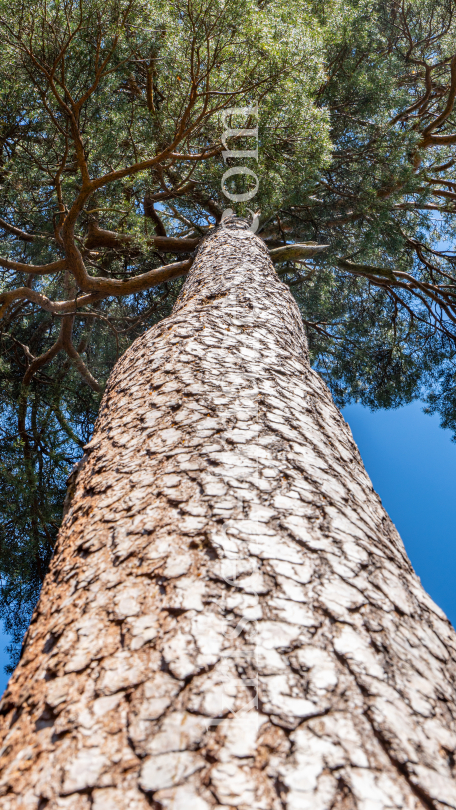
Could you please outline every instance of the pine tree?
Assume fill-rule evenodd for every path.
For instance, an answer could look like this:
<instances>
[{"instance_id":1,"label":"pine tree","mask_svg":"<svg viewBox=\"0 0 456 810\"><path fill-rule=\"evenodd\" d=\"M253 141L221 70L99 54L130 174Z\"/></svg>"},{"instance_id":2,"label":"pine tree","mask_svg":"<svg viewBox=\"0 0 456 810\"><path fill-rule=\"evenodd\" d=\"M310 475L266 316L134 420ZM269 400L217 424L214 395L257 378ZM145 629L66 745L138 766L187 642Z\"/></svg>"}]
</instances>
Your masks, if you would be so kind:
<instances>
[{"instance_id":1,"label":"pine tree","mask_svg":"<svg viewBox=\"0 0 456 810\"><path fill-rule=\"evenodd\" d=\"M287 287L277 277L263 241L248 231L246 221L229 218L203 241L171 315L136 340L116 365L108 383L93 436L74 478L54 559L26 638L22 658L3 698L1 802L3 810L166 810L231 808L263 810L349 810L456 807L454 756L456 746L454 715L456 636L449 622L424 591L364 469L357 448L323 381L310 369L300 313Z\"/></svg>"},{"instance_id":2,"label":"pine tree","mask_svg":"<svg viewBox=\"0 0 456 810\"><path fill-rule=\"evenodd\" d=\"M261 212L258 231L271 251L279 274L292 291L303 316L312 364L324 376L339 407L354 399L370 407L394 407L420 397L441 414L444 426L456 426L455 346L454 205L454 170L456 66L454 51L456 28L453 0L414 0L410 3L302 0L193 0L87 0L83 3L39 0L0 1L0 410L0 488L3 494L0 516L0 616L12 636L13 666L55 544L68 474L90 438L104 387L116 360L138 336L170 313L201 239L220 221L227 202L220 179L241 160L260 180L253 207ZM298 262L289 243L328 244L326 252ZM225 192L250 195L252 178L238 175L225 181ZM235 207L238 214L247 215L248 200Z\"/></svg>"}]
</instances>

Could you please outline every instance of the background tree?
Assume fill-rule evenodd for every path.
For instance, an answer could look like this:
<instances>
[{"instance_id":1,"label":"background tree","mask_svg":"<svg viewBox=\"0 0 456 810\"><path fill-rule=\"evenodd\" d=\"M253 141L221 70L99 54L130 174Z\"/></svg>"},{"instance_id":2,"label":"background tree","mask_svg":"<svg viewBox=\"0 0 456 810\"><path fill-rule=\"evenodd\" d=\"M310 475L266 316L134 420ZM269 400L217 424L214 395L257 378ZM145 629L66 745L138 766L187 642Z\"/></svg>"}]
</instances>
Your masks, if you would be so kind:
<instances>
[{"instance_id":1,"label":"background tree","mask_svg":"<svg viewBox=\"0 0 456 810\"><path fill-rule=\"evenodd\" d=\"M274 232L277 239L281 225L288 238L315 238L331 245L319 272L302 284L297 276L292 282L307 319L315 324L308 332L314 354L340 405L354 396L370 406L392 407L419 395L427 398L433 410L439 410L445 427L454 425L454 296L454 169L456 64L454 52L454 6L450 3L365 3L334 34L327 52L327 78L318 93L318 104L329 111L334 148L330 166L321 170L313 187L303 189L279 213Z\"/></svg>"},{"instance_id":2,"label":"background tree","mask_svg":"<svg viewBox=\"0 0 456 810\"><path fill-rule=\"evenodd\" d=\"M452 2L263 4L207 5L149 3L23 3L18 12L1 5L2 55L1 185L2 213L2 420L4 512L1 549L3 617L20 640L54 545L67 476L90 435L103 388L115 359L147 328L169 313L200 238L218 221L226 204L219 182L230 160L223 162L221 110L236 105L260 103L260 161L244 160L262 179L255 205L261 209L260 233L272 249L288 241L329 243L329 251L306 264L282 260L276 266L298 301L307 329L313 362L328 382L340 406L354 397L371 406L395 406L420 395L442 414L445 426L454 425L454 257L448 248L453 235L453 168L455 68ZM237 139L231 143L251 149L251 139ZM232 125L256 126L253 118Z\"/></svg>"}]
</instances>

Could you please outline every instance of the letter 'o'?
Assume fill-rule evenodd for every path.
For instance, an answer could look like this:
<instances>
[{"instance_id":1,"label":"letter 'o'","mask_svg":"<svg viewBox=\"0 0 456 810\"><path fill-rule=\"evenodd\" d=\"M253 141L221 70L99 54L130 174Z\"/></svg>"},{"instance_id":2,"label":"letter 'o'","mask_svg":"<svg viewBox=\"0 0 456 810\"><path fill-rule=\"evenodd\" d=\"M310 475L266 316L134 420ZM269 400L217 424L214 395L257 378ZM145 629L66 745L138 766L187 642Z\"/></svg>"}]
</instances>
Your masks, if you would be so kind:
<instances>
[{"instance_id":1,"label":"letter 'o'","mask_svg":"<svg viewBox=\"0 0 456 810\"><path fill-rule=\"evenodd\" d=\"M247 201L253 198L257 192L259 187L259 180L256 174L251 170L245 167L233 167L226 170L221 179L221 185L224 195L229 199L236 202L242 202ZM238 174L244 174L255 178L256 184L253 190L240 194L233 194L226 189L226 181L228 178Z\"/></svg>"}]
</instances>

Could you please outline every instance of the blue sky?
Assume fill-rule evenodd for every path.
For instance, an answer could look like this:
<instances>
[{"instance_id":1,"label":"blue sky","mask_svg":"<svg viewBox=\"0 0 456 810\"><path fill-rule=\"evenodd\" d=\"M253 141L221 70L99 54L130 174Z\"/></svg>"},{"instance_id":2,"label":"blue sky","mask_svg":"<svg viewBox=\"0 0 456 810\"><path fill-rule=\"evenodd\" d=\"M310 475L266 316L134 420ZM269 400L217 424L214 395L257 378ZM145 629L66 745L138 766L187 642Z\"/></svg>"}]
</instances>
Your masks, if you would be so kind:
<instances>
[{"instance_id":1,"label":"blue sky","mask_svg":"<svg viewBox=\"0 0 456 810\"><path fill-rule=\"evenodd\" d=\"M438 416L423 414L421 403L416 402L396 410L371 412L359 405L348 406L342 413L350 425L368 473L389 514L402 537L409 557L425 588L456 627L456 444L451 441L451 431L440 429Z\"/></svg>"},{"instance_id":2,"label":"blue sky","mask_svg":"<svg viewBox=\"0 0 456 810\"><path fill-rule=\"evenodd\" d=\"M450 432L439 427L438 417L423 414L421 403L416 402L396 410L371 412L359 405L348 406L342 413L349 423L374 486L402 537L409 556L426 589L456 626L456 444L452 442ZM0 694L8 681L2 667L8 661L3 649L9 639L0 637Z\"/></svg>"}]
</instances>

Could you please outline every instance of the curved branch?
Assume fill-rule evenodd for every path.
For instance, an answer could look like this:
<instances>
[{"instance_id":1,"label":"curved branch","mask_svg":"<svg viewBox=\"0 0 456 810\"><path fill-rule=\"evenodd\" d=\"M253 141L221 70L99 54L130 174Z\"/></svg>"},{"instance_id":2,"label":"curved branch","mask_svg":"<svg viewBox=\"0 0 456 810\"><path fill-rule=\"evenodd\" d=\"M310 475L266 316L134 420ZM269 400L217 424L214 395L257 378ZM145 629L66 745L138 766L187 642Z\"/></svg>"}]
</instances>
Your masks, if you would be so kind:
<instances>
[{"instance_id":1,"label":"curved branch","mask_svg":"<svg viewBox=\"0 0 456 810\"><path fill-rule=\"evenodd\" d=\"M447 120L453 110L455 98L456 98L456 54L451 61L451 76L450 87L447 104L443 112L423 130L423 140L426 140L434 130ZM442 138L446 136L438 136Z\"/></svg>"},{"instance_id":2,"label":"curved branch","mask_svg":"<svg viewBox=\"0 0 456 810\"><path fill-rule=\"evenodd\" d=\"M31 466L31 454L28 434L26 428L26 419L29 387L32 380L37 371L53 359L59 352L62 347L64 322L63 321L60 330L59 336L54 344L48 351L37 357L33 360L27 369L23 378L18 403L18 435L24 446L24 456L30 484L33 484L33 472Z\"/></svg>"},{"instance_id":3,"label":"curved branch","mask_svg":"<svg viewBox=\"0 0 456 810\"><path fill-rule=\"evenodd\" d=\"M170 156L173 160L192 161L198 161L206 159L212 157L216 156L222 153L224 147L220 146L215 148L209 149L200 153L194 153L186 154L175 153L171 152Z\"/></svg>"},{"instance_id":4,"label":"curved branch","mask_svg":"<svg viewBox=\"0 0 456 810\"><path fill-rule=\"evenodd\" d=\"M82 448L84 445L84 441L79 438L74 432L62 413L59 406L57 402L57 397L56 399L50 403L50 407L55 415L57 420L64 431L71 440Z\"/></svg>"},{"instance_id":5,"label":"curved branch","mask_svg":"<svg viewBox=\"0 0 456 810\"><path fill-rule=\"evenodd\" d=\"M363 275L370 278L375 276L392 281L396 280L392 269L373 266L365 264L357 264L345 259L339 259L337 262L338 267L358 275Z\"/></svg>"},{"instance_id":6,"label":"curved branch","mask_svg":"<svg viewBox=\"0 0 456 810\"><path fill-rule=\"evenodd\" d=\"M193 198L206 210L213 216L217 224L220 223L222 216L222 210L218 204L213 200L205 196L202 192L197 189L195 189L192 193Z\"/></svg>"},{"instance_id":7,"label":"curved branch","mask_svg":"<svg viewBox=\"0 0 456 810\"><path fill-rule=\"evenodd\" d=\"M440 197L452 200L456 200L456 193L448 191L442 190L434 190L434 188L431 192L433 196Z\"/></svg>"},{"instance_id":8,"label":"curved branch","mask_svg":"<svg viewBox=\"0 0 456 810\"><path fill-rule=\"evenodd\" d=\"M74 346L71 340L71 335L65 333L63 338L62 347L71 359L82 377L95 392L99 393L102 389L99 383L93 376L87 367L82 358ZM71 319L75 319L73 315Z\"/></svg>"},{"instance_id":9,"label":"curved branch","mask_svg":"<svg viewBox=\"0 0 456 810\"><path fill-rule=\"evenodd\" d=\"M388 122L388 127L392 126L401 120L409 116L413 112L423 106L430 98L432 91L431 67L427 64L425 64L425 78L426 90L424 96L423 96L405 110L399 113Z\"/></svg>"},{"instance_id":10,"label":"curved branch","mask_svg":"<svg viewBox=\"0 0 456 810\"><path fill-rule=\"evenodd\" d=\"M191 193L197 186L196 181L190 181L186 183L179 188L166 189L162 191L149 194L149 200L152 202L163 202L164 200L173 199L177 197L185 196L187 193Z\"/></svg>"},{"instance_id":11,"label":"curved branch","mask_svg":"<svg viewBox=\"0 0 456 810\"><path fill-rule=\"evenodd\" d=\"M188 272L193 262L193 258L169 264L125 280L111 279L90 276L87 272L79 250L74 247L80 259L79 272L74 274L79 287L87 294L65 301L53 302L45 295L27 287L23 287L0 294L0 320L10 304L17 300L23 299L36 304L45 310L55 314L72 314L80 308L109 296L122 296L140 292L184 275ZM309 258L329 247L310 242L306 244L286 245L270 251L271 259L276 262ZM175 247L176 243L184 244L187 252L201 241L197 238L181 240L170 237L155 237L154 242L161 246L170 248L170 242ZM112 234L110 231L102 233Z\"/></svg>"},{"instance_id":12,"label":"curved branch","mask_svg":"<svg viewBox=\"0 0 456 810\"><path fill-rule=\"evenodd\" d=\"M270 257L273 262L292 261L300 261L298 259L311 258L318 253L323 251L330 247L329 245L319 245L313 242L307 242L309 243L297 244L288 244L269 250Z\"/></svg>"},{"instance_id":13,"label":"curved branch","mask_svg":"<svg viewBox=\"0 0 456 810\"><path fill-rule=\"evenodd\" d=\"M425 138L418 144L418 148L427 148L428 146L441 145L451 145L456 143L456 134L450 134L448 135L429 135Z\"/></svg>"},{"instance_id":14,"label":"curved branch","mask_svg":"<svg viewBox=\"0 0 456 810\"><path fill-rule=\"evenodd\" d=\"M89 282L88 287L94 290L90 293L70 300L54 302L44 295L27 287L23 287L0 294L0 320L3 316L10 304L17 300L23 299L36 304L45 310L57 315L68 314L73 314L80 308L101 300L106 297L111 296L117 297L143 291L186 274L193 263L193 258L154 269L124 281L113 279L97 278L86 275Z\"/></svg>"},{"instance_id":15,"label":"curved branch","mask_svg":"<svg viewBox=\"0 0 456 810\"><path fill-rule=\"evenodd\" d=\"M27 369L22 382L22 389L28 388L37 371L43 366L48 364L59 352L63 345L63 338L65 322L62 322L60 330L59 336L54 344L50 349L34 359Z\"/></svg>"},{"instance_id":16,"label":"curved branch","mask_svg":"<svg viewBox=\"0 0 456 810\"><path fill-rule=\"evenodd\" d=\"M104 297L109 296L121 296L143 291L157 285L181 276L186 274L190 268L193 262L193 258L185 260L154 269L126 280L109 279L89 276L85 270L86 280L84 285L80 284L81 288L86 292L91 291L99 293ZM80 306L81 297L78 302L78 306Z\"/></svg>"},{"instance_id":17,"label":"curved branch","mask_svg":"<svg viewBox=\"0 0 456 810\"><path fill-rule=\"evenodd\" d=\"M153 201L147 192L144 197L143 203L144 215L152 220L155 226L156 230L156 235L159 236L166 237L167 236L165 227L154 207Z\"/></svg>"},{"instance_id":18,"label":"curved branch","mask_svg":"<svg viewBox=\"0 0 456 810\"><path fill-rule=\"evenodd\" d=\"M0 227L4 230L14 235L23 241L30 242L36 241L36 239L41 238L31 234L30 234L12 225L0 217Z\"/></svg>"},{"instance_id":19,"label":"curved branch","mask_svg":"<svg viewBox=\"0 0 456 810\"><path fill-rule=\"evenodd\" d=\"M10 260L0 257L0 267L30 274L39 275L46 275L59 272L65 269L67 264L66 260L62 259L45 265L31 265Z\"/></svg>"},{"instance_id":20,"label":"curved branch","mask_svg":"<svg viewBox=\"0 0 456 810\"><path fill-rule=\"evenodd\" d=\"M402 288L407 290L420 299L430 314L437 320L436 316L426 298L429 298L443 310L451 321L456 323L456 317L453 313L453 307L435 285L425 284L404 271L395 271L398 278L396 278L393 272L387 268L381 268L368 265L356 264L343 259L336 262L341 269L347 270L353 274L363 276L378 286L386 288L393 286ZM418 290L422 291L423 295L418 292Z\"/></svg>"},{"instance_id":21,"label":"curved branch","mask_svg":"<svg viewBox=\"0 0 456 810\"><path fill-rule=\"evenodd\" d=\"M117 249L127 247L134 244L134 236L126 234L120 234L116 232L99 228L97 223L92 221L89 225L88 234L87 238L85 242L85 247L90 250L103 247ZM173 237L169 237L165 234L151 237L146 241L151 245L164 252L181 253L189 253L194 251L200 242L200 238L189 239ZM150 212L150 205L147 215L155 221ZM156 213L152 205L152 210Z\"/></svg>"},{"instance_id":22,"label":"curved branch","mask_svg":"<svg viewBox=\"0 0 456 810\"><path fill-rule=\"evenodd\" d=\"M85 364L72 342L72 332L74 320L74 314L64 316L61 324L59 336L54 344L49 350L33 360L24 375L21 388L19 413L20 423L20 434L25 432L25 415L28 389L33 378L39 369L50 362L63 349L71 359L79 372L94 391L101 392L101 387L98 382L93 376Z\"/></svg>"},{"instance_id":23,"label":"curved branch","mask_svg":"<svg viewBox=\"0 0 456 810\"><path fill-rule=\"evenodd\" d=\"M50 312L57 315L70 314L79 308L90 304L100 300L104 297L103 294L94 293L82 296L77 299L73 299L66 301L53 302L46 296L38 292L27 287L23 287L0 294L0 320L2 319L11 303L18 300L28 301L36 304L46 311Z\"/></svg>"},{"instance_id":24,"label":"curved branch","mask_svg":"<svg viewBox=\"0 0 456 810\"><path fill-rule=\"evenodd\" d=\"M27 359L31 362L35 359L34 355L30 351L29 347L21 342L8 332L0 332L0 337L8 338L10 340L16 345L20 347L23 351Z\"/></svg>"}]
</instances>

